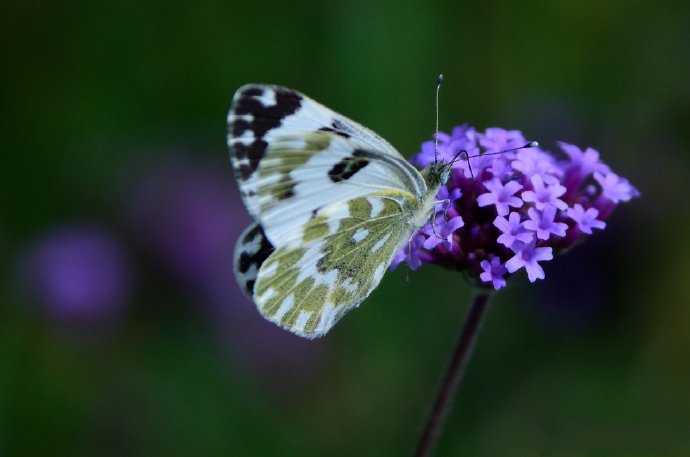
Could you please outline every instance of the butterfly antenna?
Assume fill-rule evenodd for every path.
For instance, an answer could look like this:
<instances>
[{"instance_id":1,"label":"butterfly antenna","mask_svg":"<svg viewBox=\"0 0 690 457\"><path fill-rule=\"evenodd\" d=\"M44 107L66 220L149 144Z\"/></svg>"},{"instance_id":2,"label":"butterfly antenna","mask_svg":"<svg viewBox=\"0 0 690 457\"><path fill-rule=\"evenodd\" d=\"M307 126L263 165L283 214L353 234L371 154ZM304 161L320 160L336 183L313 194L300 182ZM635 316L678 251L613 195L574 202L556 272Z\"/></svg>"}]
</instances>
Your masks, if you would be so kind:
<instances>
[{"instance_id":1,"label":"butterfly antenna","mask_svg":"<svg viewBox=\"0 0 690 457\"><path fill-rule=\"evenodd\" d=\"M439 94L441 85L444 79L443 74L439 74L437 78L437 82L435 100L435 118L436 122L435 127L435 142L434 159L434 163L438 163L438 158L437 160L438 152L438 145L439 123Z\"/></svg>"}]
</instances>

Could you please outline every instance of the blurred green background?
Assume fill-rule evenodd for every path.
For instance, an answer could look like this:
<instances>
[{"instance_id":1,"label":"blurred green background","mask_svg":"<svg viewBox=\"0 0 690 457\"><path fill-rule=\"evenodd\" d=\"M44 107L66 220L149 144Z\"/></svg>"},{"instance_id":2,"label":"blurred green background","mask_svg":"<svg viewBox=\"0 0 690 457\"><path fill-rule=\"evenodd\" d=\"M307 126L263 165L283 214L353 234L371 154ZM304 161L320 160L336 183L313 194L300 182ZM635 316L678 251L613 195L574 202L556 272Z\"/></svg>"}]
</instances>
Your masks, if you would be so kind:
<instances>
[{"instance_id":1,"label":"blurred green background","mask_svg":"<svg viewBox=\"0 0 690 457\"><path fill-rule=\"evenodd\" d=\"M351 456L410 455L472 292L455 274L428 266L412 274L401 268L389 274L363 306L344 319L326 338L309 343L266 324L236 287L230 263L235 239L249 219L237 195L225 145L225 117L234 89L247 82L269 82L293 87L378 131L409 158L433 132L433 93L436 74L447 76L441 95L441 130L463 123L519 129L550 149L558 139L599 149L605 162L641 190L642 197L617 209L606 229L572 252L546 264L546 280L535 284L520 282L496 295L474 357L437 452L438 456L690 456L690 255L688 185L690 158L690 4L682 1L483 2L479 1L389 2L375 0L344 2L199 2L4 1L1 6L0 245L0 455L160 456Z\"/></svg>"}]
</instances>

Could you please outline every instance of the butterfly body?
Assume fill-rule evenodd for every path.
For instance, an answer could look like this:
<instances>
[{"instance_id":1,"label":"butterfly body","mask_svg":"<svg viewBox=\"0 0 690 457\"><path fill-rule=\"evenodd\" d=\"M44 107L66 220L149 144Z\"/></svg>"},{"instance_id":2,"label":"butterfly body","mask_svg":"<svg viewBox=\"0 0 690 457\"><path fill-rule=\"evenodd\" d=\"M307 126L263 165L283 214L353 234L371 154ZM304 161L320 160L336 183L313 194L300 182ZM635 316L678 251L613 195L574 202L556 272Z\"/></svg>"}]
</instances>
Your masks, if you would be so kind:
<instances>
[{"instance_id":1,"label":"butterfly body","mask_svg":"<svg viewBox=\"0 0 690 457\"><path fill-rule=\"evenodd\" d=\"M349 310L359 305L378 284L396 253L426 221L433 210L437 190L448 178L450 165L437 163L420 172L411 165L385 140L370 130L291 89L268 85L245 85L236 92L228 117L228 142L231 160L244 202L255 221L240 237L235 250L235 273L240 284L267 319L301 336L311 338L323 335Z\"/></svg>"}]
</instances>

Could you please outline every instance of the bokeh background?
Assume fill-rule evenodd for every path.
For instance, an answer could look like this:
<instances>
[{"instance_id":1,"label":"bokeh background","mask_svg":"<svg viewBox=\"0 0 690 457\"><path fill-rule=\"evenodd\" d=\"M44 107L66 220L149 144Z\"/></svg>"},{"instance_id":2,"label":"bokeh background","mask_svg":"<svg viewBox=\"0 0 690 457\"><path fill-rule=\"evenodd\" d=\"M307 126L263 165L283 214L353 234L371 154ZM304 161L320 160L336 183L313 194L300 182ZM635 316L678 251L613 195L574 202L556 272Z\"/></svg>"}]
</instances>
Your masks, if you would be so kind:
<instances>
[{"instance_id":1,"label":"bokeh background","mask_svg":"<svg viewBox=\"0 0 690 457\"><path fill-rule=\"evenodd\" d=\"M264 322L235 285L231 264L234 241L249 219L237 195L225 145L225 117L234 89L247 82L271 82L293 87L380 132L409 158L434 131L434 77L443 71L447 79L441 94L441 130L463 123L519 129L548 148L558 139L599 149L605 162L640 189L642 197L618 208L606 229L575 250L546 265L546 280L533 285L521 280L496 296L437 455L690 456L690 240L688 236L690 157L690 3L683 1L480 2L468 1L235 2L69 1L4 1L1 6L0 131L0 455L159 456L351 456L410 455L472 292L458 275L427 266L412 274L401 268L389 274L363 306L346 317L325 339L305 342Z\"/></svg>"}]
</instances>

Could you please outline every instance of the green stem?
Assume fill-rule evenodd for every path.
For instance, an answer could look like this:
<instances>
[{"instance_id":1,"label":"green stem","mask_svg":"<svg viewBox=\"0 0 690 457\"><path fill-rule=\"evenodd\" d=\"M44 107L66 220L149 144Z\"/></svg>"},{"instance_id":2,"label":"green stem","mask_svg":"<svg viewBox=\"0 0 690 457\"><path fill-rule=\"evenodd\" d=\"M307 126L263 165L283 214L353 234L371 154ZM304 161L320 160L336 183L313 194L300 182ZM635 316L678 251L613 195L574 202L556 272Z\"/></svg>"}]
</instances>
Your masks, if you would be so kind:
<instances>
[{"instance_id":1,"label":"green stem","mask_svg":"<svg viewBox=\"0 0 690 457\"><path fill-rule=\"evenodd\" d=\"M449 364L427 419L414 456L419 457L429 457L435 446L460 384L466 367L472 354L477 337L488 307L489 292L478 292L475 296L466 317Z\"/></svg>"}]
</instances>

